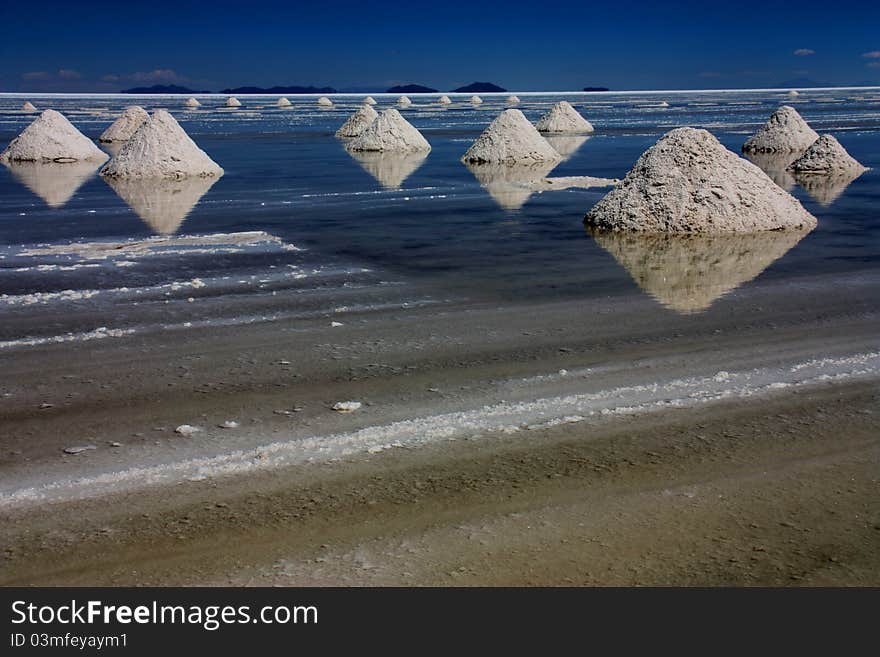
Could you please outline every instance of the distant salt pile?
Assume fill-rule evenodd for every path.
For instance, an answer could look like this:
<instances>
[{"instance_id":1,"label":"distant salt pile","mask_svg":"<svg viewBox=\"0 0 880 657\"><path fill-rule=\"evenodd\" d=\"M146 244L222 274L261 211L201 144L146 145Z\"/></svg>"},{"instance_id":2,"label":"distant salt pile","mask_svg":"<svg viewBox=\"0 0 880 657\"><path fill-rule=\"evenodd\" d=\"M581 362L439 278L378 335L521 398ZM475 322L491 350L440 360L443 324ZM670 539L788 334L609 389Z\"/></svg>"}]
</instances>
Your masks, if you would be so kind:
<instances>
[{"instance_id":1,"label":"distant salt pile","mask_svg":"<svg viewBox=\"0 0 880 657\"><path fill-rule=\"evenodd\" d=\"M416 128L403 118L397 110L392 108L384 111L356 138L346 146L349 151L372 151L401 153L420 152L426 152L432 149L430 145Z\"/></svg>"},{"instance_id":2,"label":"distant salt pile","mask_svg":"<svg viewBox=\"0 0 880 657\"><path fill-rule=\"evenodd\" d=\"M765 124L756 133L743 144L742 152L797 152L805 150L817 140L819 136L807 123L794 108L787 106L782 106L774 112Z\"/></svg>"},{"instance_id":3,"label":"distant salt pile","mask_svg":"<svg viewBox=\"0 0 880 657\"><path fill-rule=\"evenodd\" d=\"M127 141L140 127L149 117L148 113L140 106L130 106L125 109L120 117L103 132L99 138L99 142L109 143Z\"/></svg>"},{"instance_id":4,"label":"distant salt pile","mask_svg":"<svg viewBox=\"0 0 880 657\"><path fill-rule=\"evenodd\" d=\"M231 97L226 100L225 105L227 107L234 108L241 107L242 103L235 97Z\"/></svg>"},{"instance_id":5,"label":"distant salt pile","mask_svg":"<svg viewBox=\"0 0 880 657\"><path fill-rule=\"evenodd\" d=\"M342 138L352 138L361 135L372 122L378 117L378 113L369 105L362 105L357 111L353 113L337 131L336 136Z\"/></svg>"},{"instance_id":6,"label":"distant salt pile","mask_svg":"<svg viewBox=\"0 0 880 657\"><path fill-rule=\"evenodd\" d=\"M788 97L795 98L800 96L799 92L795 90L789 90L787 94Z\"/></svg>"},{"instance_id":7,"label":"distant salt pile","mask_svg":"<svg viewBox=\"0 0 880 657\"><path fill-rule=\"evenodd\" d=\"M405 95L399 97L397 102L399 106L403 107L407 107L411 105L412 101Z\"/></svg>"},{"instance_id":8,"label":"distant salt pile","mask_svg":"<svg viewBox=\"0 0 880 657\"><path fill-rule=\"evenodd\" d=\"M280 107L291 107L292 105L291 101L287 98L285 97L281 97L277 102L277 106Z\"/></svg>"},{"instance_id":9,"label":"distant salt pile","mask_svg":"<svg viewBox=\"0 0 880 657\"><path fill-rule=\"evenodd\" d=\"M594 131L593 126L577 112L573 106L566 101L560 101L553 106L549 111L540 118L536 125L538 131L546 133L589 133Z\"/></svg>"},{"instance_id":10,"label":"distant salt pile","mask_svg":"<svg viewBox=\"0 0 880 657\"><path fill-rule=\"evenodd\" d=\"M785 229L812 229L817 221L796 199L776 185L760 168L726 149L708 131L691 128L678 128L667 133L642 155L621 183L594 206L585 217L585 224L602 230L665 233L698 233L709 234L740 233Z\"/></svg>"},{"instance_id":11,"label":"distant salt pile","mask_svg":"<svg viewBox=\"0 0 880 657\"><path fill-rule=\"evenodd\" d=\"M658 107L662 108L666 108L670 107L670 104L666 101L661 101L658 105Z\"/></svg>"},{"instance_id":12,"label":"distant salt pile","mask_svg":"<svg viewBox=\"0 0 880 657\"><path fill-rule=\"evenodd\" d=\"M475 95L470 98L470 102L475 105L481 104L484 102L483 101L479 96Z\"/></svg>"},{"instance_id":13,"label":"distant salt pile","mask_svg":"<svg viewBox=\"0 0 880 657\"><path fill-rule=\"evenodd\" d=\"M37 108L29 101L27 101L22 105L21 110L23 112L29 112L27 113L36 112Z\"/></svg>"},{"instance_id":14,"label":"distant salt pile","mask_svg":"<svg viewBox=\"0 0 880 657\"><path fill-rule=\"evenodd\" d=\"M805 152L787 168L795 173L804 174L835 175L852 171L861 173L867 170L863 165L849 155L842 145L830 134L820 136Z\"/></svg>"},{"instance_id":15,"label":"distant salt pile","mask_svg":"<svg viewBox=\"0 0 880 657\"><path fill-rule=\"evenodd\" d=\"M333 102L328 97L324 96L321 97L317 99L317 104L320 106L327 107L331 107L333 106Z\"/></svg>"},{"instance_id":16,"label":"distant salt pile","mask_svg":"<svg viewBox=\"0 0 880 657\"><path fill-rule=\"evenodd\" d=\"M519 104L521 102L518 96L514 95L512 95L507 98L506 102L511 105L515 104Z\"/></svg>"},{"instance_id":17,"label":"distant salt pile","mask_svg":"<svg viewBox=\"0 0 880 657\"><path fill-rule=\"evenodd\" d=\"M185 106L188 108L193 109L201 107L201 103L193 97L189 97L185 102Z\"/></svg>"},{"instance_id":18,"label":"distant salt pile","mask_svg":"<svg viewBox=\"0 0 880 657\"><path fill-rule=\"evenodd\" d=\"M155 111L112 160L103 167L100 174L108 178L144 178L177 179L189 177L218 177L223 175L223 169L201 150L167 111L159 109Z\"/></svg>"},{"instance_id":19,"label":"distant salt pile","mask_svg":"<svg viewBox=\"0 0 880 657\"><path fill-rule=\"evenodd\" d=\"M73 126L66 117L54 110L46 110L14 139L0 155L0 162L6 163L15 162L44 162L67 163L85 161L103 162L109 157L89 139Z\"/></svg>"},{"instance_id":20,"label":"distant salt pile","mask_svg":"<svg viewBox=\"0 0 880 657\"><path fill-rule=\"evenodd\" d=\"M446 95L442 95L438 100L437 102L440 104L447 105L452 103L451 99Z\"/></svg>"},{"instance_id":21,"label":"distant salt pile","mask_svg":"<svg viewBox=\"0 0 880 657\"><path fill-rule=\"evenodd\" d=\"M519 109L507 109L498 116L475 141L462 158L463 163L525 164L547 162L558 162L562 158L537 131Z\"/></svg>"},{"instance_id":22,"label":"distant salt pile","mask_svg":"<svg viewBox=\"0 0 880 657\"><path fill-rule=\"evenodd\" d=\"M377 103L375 99L371 96L367 96L362 102L366 105L376 105Z\"/></svg>"}]
</instances>

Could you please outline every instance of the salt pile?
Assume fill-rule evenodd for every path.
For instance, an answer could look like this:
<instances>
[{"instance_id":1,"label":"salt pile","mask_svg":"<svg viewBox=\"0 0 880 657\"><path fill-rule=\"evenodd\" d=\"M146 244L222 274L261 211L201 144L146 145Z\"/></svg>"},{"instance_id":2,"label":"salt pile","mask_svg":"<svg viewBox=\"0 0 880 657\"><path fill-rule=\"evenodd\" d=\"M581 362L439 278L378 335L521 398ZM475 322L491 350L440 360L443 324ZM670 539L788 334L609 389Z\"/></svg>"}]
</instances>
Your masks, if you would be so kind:
<instances>
[{"instance_id":1,"label":"salt pile","mask_svg":"<svg viewBox=\"0 0 880 657\"><path fill-rule=\"evenodd\" d=\"M280 107L291 107L292 105L291 101L287 98L285 97L281 97L277 102L277 106Z\"/></svg>"},{"instance_id":2,"label":"salt pile","mask_svg":"<svg viewBox=\"0 0 880 657\"><path fill-rule=\"evenodd\" d=\"M356 138L345 147L350 151L371 151L404 153L413 152L426 152L432 149L430 145L416 128L403 118L397 110L392 108L384 111Z\"/></svg>"},{"instance_id":3,"label":"salt pile","mask_svg":"<svg viewBox=\"0 0 880 657\"><path fill-rule=\"evenodd\" d=\"M585 224L604 230L668 233L698 233L713 234L813 228L817 222L796 199L776 185L760 168L726 149L708 131L692 128L678 128L667 133L642 155L620 184L595 205L585 217Z\"/></svg>"},{"instance_id":4,"label":"salt pile","mask_svg":"<svg viewBox=\"0 0 880 657\"><path fill-rule=\"evenodd\" d=\"M795 90L789 90L787 94L788 96L793 98L801 96L799 92Z\"/></svg>"},{"instance_id":5,"label":"salt pile","mask_svg":"<svg viewBox=\"0 0 880 657\"><path fill-rule=\"evenodd\" d=\"M185 102L185 106L192 109L200 107L201 103L193 97L189 97Z\"/></svg>"},{"instance_id":6,"label":"salt pile","mask_svg":"<svg viewBox=\"0 0 880 657\"><path fill-rule=\"evenodd\" d=\"M539 132L556 133L587 133L595 131L593 126L577 112L571 104L566 101L560 101L553 106L549 111L540 118L536 125Z\"/></svg>"},{"instance_id":7,"label":"salt pile","mask_svg":"<svg viewBox=\"0 0 880 657\"><path fill-rule=\"evenodd\" d=\"M367 151L352 151L348 153L385 189L394 190L399 189L405 180L423 164L427 157L427 152L402 153Z\"/></svg>"},{"instance_id":8,"label":"salt pile","mask_svg":"<svg viewBox=\"0 0 880 657\"><path fill-rule=\"evenodd\" d=\"M96 173L100 163L95 161L82 161L63 164L28 162L15 162L9 164L10 174L52 208L60 208L67 204L80 187L84 183Z\"/></svg>"},{"instance_id":9,"label":"salt pile","mask_svg":"<svg viewBox=\"0 0 880 657\"><path fill-rule=\"evenodd\" d=\"M806 230L724 235L652 234L595 231L591 233L596 242L622 265L641 289L665 306L683 314L695 313L709 308L718 298L760 275L765 269L795 246L810 231Z\"/></svg>"},{"instance_id":10,"label":"salt pile","mask_svg":"<svg viewBox=\"0 0 880 657\"><path fill-rule=\"evenodd\" d=\"M475 105L484 103L483 102L483 101L479 96L475 95L470 98L470 102Z\"/></svg>"},{"instance_id":11,"label":"salt pile","mask_svg":"<svg viewBox=\"0 0 880 657\"><path fill-rule=\"evenodd\" d=\"M331 107L333 106L333 102L327 97L323 96L317 99L317 104L324 107Z\"/></svg>"},{"instance_id":12,"label":"salt pile","mask_svg":"<svg viewBox=\"0 0 880 657\"><path fill-rule=\"evenodd\" d=\"M371 96L367 96L362 102L366 105L375 105L377 104L375 99Z\"/></svg>"},{"instance_id":13,"label":"salt pile","mask_svg":"<svg viewBox=\"0 0 880 657\"><path fill-rule=\"evenodd\" d=\"M842 145L829 133L818 138L806 151L802 156L797 159L788 167L791 171L802 174L840 174L851 171L860 173L867 170L863 165L849 155Z\"/></svg>"},{"instance_id":14,"label":"salt pile","mask_svg":"<svg viewBox=\"0 0 880 657\"><path fill-rule=\"evenodd\" d=\"M108 156L70 123L66 117L54 110L46 110L14 139L0 155L0 162L6 163L22 161L68 163L82 161L104 162Z\"/></svg>"},{"instance_id":15,"label":"salt pile","mask_svg":"<svg viewBox=\"0 0 880 657\"><path fill-rule=\"evenodd\" d=\"M562 158L538 132L532 124L528 121L520 110L509 109L502 112L482 133L463 156L462 161L466 163L530 164L547 162L558 163Z\"/></svg>"},{"instance_id":16,"label":"salt pile","mask_svg":"<svg viewBox=\"0 0 880 657\"><path fill-rule=\"evenodd\" d=\"M103 132L99 138L100 142L108 143L126 141L132 136L149 117L148 113L141 106L130 106L125 109L120 117L110 126Z\"/></svg>"},{"instance_id":17,"label":"salt pile","mask_svg":"<svg viewBox=\"0 0 880 657\"><path fill-rule=\"evenodd\" d=\"M439 98L437 102L444 105L452 103L451 99L446 95L444 95Z\"/></svg>"},{"instance_id":18,"label":"salt pile","mask_svg":"<svg viewBox=\"0 0 880 657\"><path fill-rule=\"evenodd\" d=\"M403 95L403 96L399 97L397 102L399 106L404 107L406 107L412 104L412 102L407 96Z\"/></svg>"},{"instance_id":19,"label":"salt pile","mask_svg":"<svg viewBox=\"0 0 880 657\"><path fill-rule=\"evenodd\" d=\"M190 177L179 179L170 179L138 178L134 179L106 178L106 182L127 205L157 234L172 234L178 231L183 222L199 201L216 182L220 177Z\"/></svg>"},{"instance_id":20,"label":"salt pile","mask_svg":"<svg viewBox=\"0 0 880 657\"><path fill-rule=\"evenodd\" d=\"M23 112L29 112L27 113L36 112L37 108L29 101L27 101L22 105L21 110Z\"/></svg>"},{"instance_id":21,"label":"salt pile","mask_svg":"<svg viewBox=\"0 0 880 657\"><path fill-rule=\"evenodd\" d=\"M226 100L225 105L227 107L231 107L236 108L242 106L242 104L236 97L231 97Z\"/></svg>"},{"instance_id":22,"label":"salt pile","mask_svg":"<svg viewBox=\"0 0 880 657\"><path fill-rule=\"evenodd\" d=\"M795 109L789 106L782 106L774 112L765 124L750 138L746 141L742 148L743 152L797 152L805 150L817 140L819 136L806 122Z\"/></svg>"},{"instance_id":23,"label":"salt pile","mask_svg":"<svg viewBox=\"0 0 880 657\"><path fill-rule=\"evenodd\" d=\"M507 98L506 102L509 104L518 104L521 102L518 96L514 95L512 95Z\"/></svg>"},{"instance_id":24,"label":"salt pile","mask_svg":"<svg viewBox=\"0 0 880 657\"><path fill-rule=\"evenodd\" d=\"M176 179L188 177L198 177L223 176L223 169L199 148L168 111L157 109L152 115L131 138L114 158L101 169L101 175L106 177L127 178L165 178Z\"/></svg>"},{"instance_id":25,"label":"salt pile","mask_svg":"<svg viewBox=\"0 0 880 657\"><path fill-rule=\"evenodd\" d=\"M365 129L378 117L378 113L369 105L364 104L357 111L353 113L337 131L336 136L342 138L349 138L356 137L362 134Z\"/></svg>"}]
</instances>

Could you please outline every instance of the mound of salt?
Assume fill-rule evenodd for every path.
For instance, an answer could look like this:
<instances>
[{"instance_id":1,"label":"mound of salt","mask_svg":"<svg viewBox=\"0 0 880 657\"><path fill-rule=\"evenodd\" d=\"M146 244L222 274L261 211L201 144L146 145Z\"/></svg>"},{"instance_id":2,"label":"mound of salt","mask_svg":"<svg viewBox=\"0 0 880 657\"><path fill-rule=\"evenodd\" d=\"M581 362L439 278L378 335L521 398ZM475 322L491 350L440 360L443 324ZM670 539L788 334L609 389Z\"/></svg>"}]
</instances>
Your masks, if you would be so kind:
<instances>
[{"instance_id":1,"label":"mound of salt","mask_svg":"<svg viewBox=\"0 0 880 657\"><path fill-rule=\"evenodd\" d=\"M744 143L742 152L797 152L805 150L817 140L819 136L807 123L794 108L787 106L781 106L755 134Z\"/></svg>"},{"instance_id":2,"label":"mound of salt","mask_svg":"<svg viewBox=\"0 0 880 657\"><path fill-rule=\"evenodd\" d=\"M126 141L132 136L149 117L148 113L141 106L130 106L125 109L120 117L103 132L99 138L100 142L108 143Z\"/></svg>"},{"instance_id":3,"label":"mound of salt","mask_svg":"<svg viewBox=\"0 0 880 657\"><path fill-rule=\"evenodd\" d=\"M620 184L595 205L585 217L585 224L604 230L667 233L702 233L706 234L741 233L785 229L812 229L817 221L796 199L776 185L760 168L726 149L715 137L705 130L690 128L678 128L667 133L642 155Z\"/></svg>"},{"instance_id":4,"label":"mound of salt","mask_svg":"<svg viewBox=\"0 0 880 657\"><path fill-rule=\"evenodd\" d=\"M484 131L471 146L461 159L464 163L526 164L544 162L558 162L562 158L538 132L519 109L507 109L500 114Z\"/></svg>"},{"instance_id":5,"label":"mound of salt","mask_svg":"<svg viewBox=\"0 0 880 657\"><path fill-rule=\"evenodd\" d=\"M789 90L787 94L788 97L793 97L791 98L799 97L800 95L799 91L793 90Z\"/></svg>"},{"instance_id":6,"label":"mound of salt","mask_svg":"<svg viewBox=\"0 0 880 657\"><path fill-rule=\"evenodd\" d=\"M22 105L21 110L23 112L29 112L27 113L36 112L37 108L29 101L27 101Z\"/></svg>"},{"instance_id":7,"label":"mound of salt","mask_svg":"<svg viewBox=\"0 0 880 657\"><path fill-rule=\"evenodd\" d=\"M397 101L398 105L402 107L406 107L412 104L412 101L405 95L399 97Z\"/></svg>"},{"instance_id":8,"label":"mound of salt","mask_svg":"<svg viewBox=\"0 0 880 657\"><path fill-rule=\"evenodd\" d=\"M89 139L73 126L66 117L54 110L46 110L14 139L0 155L0 162L6 163L22 161L68 163L82 161L103 162L109 157Z\"/></svg>"},{"instance_id":9,"label":"mound of salt","mask_svg":"<svg viewBox=\"0 0 880 657\"><path fill-rule=\"evenodd\" d=\"M185 102L185 106L192 109L200 107L201 103L193 97L189 97Z\"/></svg>"},{"instance_id":10,"label":"mound of salt","mask_svg":"<svg viewBox=\"0 0 880 657\"><path fill-rule=\"evenodd\" d=\"M363 104L368 105L376 105L377 103L375 99L371 96L367 96L362 102Z\"/></svg>"},{"instance_id":11,"label":"mound of salt","mask_svg":"<svg viewBox=\"0 0 880 657\"><path fill-rule=\"evenodd\" d=\"M817 174L834 175L852 171L861 173L867 170L864 166L849 155L843 146L831 134L825 134L820 137L797 159L790 164L788 169L793 172L801 174Z\"/></svg>"},{"instance_id":12,"label":"mound of salt","mask_svg":"<svg viewBox=\"0 0 880 657\"><path fill-rule=\"evenodd\" d=\"M337 131L336 136L342 138L352 138L361 135L366 128L378 117L378 113L369 105L364 104L357 111L353 113Z\"/></svg>"},{"instance_id":13,"label":"mound of salt","mask_svg":"<svg viewBox=\"0 0 880 657\"><path fill-rule=\"evenodd\" d=\"M320 106L327 107L331 107L333 106L333 102L328 97L324 96L321 97L317 99L317 104Z\"/></svg>"},{"instance_id":14,"label":"mound of salt","mask_svg":"<svg viewBox=\"0 0 880 657\"><path fill-rule=\"evenodd\" d=\"M451 104L452 102L450 98L446 95L442 95L438 100L437 102L444 105Z\"/></svg>"},{"instance_id":15,"label":"mound of salt","mask_svg":"<svg viewBox=\"0 0 880 657\"><path fill-rule=\"evenodd\" d=\"M225 105L227 107L241 107L242 103L236 98L234 97L230 97L226 100Z\"/></svg>"},{"instance_id":16,"label":"mound of salt","mask_svg":"<svg viewBox=\"0 0 880 657\"><path fill-rule=\"evenodd\" d=\"M560 101L553 106L549 111L540 118L536 125L539 132L554 133L587 133L595 131L593 126L577 112L573 106L566 101Z\"/></svg>"},{"instance_id":17,"label":"mound of salt","mask_svg":"<svg viewBox=\"0 0 880 657\"><path fill-rule=\"evenodd\" d=\"M518 104L521 102L518 96L514 95L510 95L506 100L507 103L512 105L514 104Z\"/></svg>"},{"instance_id":18,"label":"mound of salt","mask_svg":"<svg viewBox=\"0 0 880 657\"><path fill-rule=\"evenodd\" d=\"M219 178L213 177L191 177L179 179L164 179L142 178L135 179L105 178L106 182L127 205L157 234L172 234L178 231L185 219L201 199L216 182Z\"/></svg>"},{"instance_id":19,"label":"mound of salt","mask_svg":"<svg viewBox=\"0 0 880 657\"><path fill-rule=\"evenodd\" d=\"M432 149L430 145L416 128L403 118L397 110L392 108L384 111L357 137L346 146L349 151L371 151L405 153L412 152L426 152Z\"/></svg>"},{"instance_id":20,"label":"mound of salt","mask_svg":"<svg viewBox=\"0 0 880 657\"><path fill-rule=\"evenodd\" d=\"M475 105L481 104L484 102L483 101L479 96L475 95L470 98L470 102Z\"/></svg>"},{"instance_id":21,"label":"mound of salt","mask_svg":"<svg viewBox=\"0 0 880 657\"><path fill-rule=\"evenodd\" d=\"M657 106L661 108L666 108L670 107L670 104L666 101L661 101Z\"/></svg>"},{"instance_id":22,"label":"mound of salt","mask_svg":"<svg viewBox=\"0 0 880 657\"><path fill-rule=\"evenodd\" d=\"M96 173L100 163L95 161L81 161L63 164L34 162L13 162L8 165L11 175L38 196L51 208L60 208L67 204L80 187L84 183Z\"/></svg>"},{"instance_id":23,"label":"mound of salt","mask_svg":"<svg viewBox=\"0 0 880 657\"><path fill-rule=\"evenodd\" d=\"M291 101L287 98L285 97L281 97L283 98L278 99L277 104L278 107L288 107L292 106L292 105Z\"/></svg>"},{"instance_id":24,"label":"mound of salt","mask_svg":"<svg viewBox=\"0 0 880 657\"><path fill-rule=\"evenodd\" d=\"M128 141L119 153L101 169L100 174L105 177L118 178L156 178L177 179L189 177L202 177L223 176L223 169L201 150L167 111L158 109L152 115Z\"/></svg>"}]
</instances>

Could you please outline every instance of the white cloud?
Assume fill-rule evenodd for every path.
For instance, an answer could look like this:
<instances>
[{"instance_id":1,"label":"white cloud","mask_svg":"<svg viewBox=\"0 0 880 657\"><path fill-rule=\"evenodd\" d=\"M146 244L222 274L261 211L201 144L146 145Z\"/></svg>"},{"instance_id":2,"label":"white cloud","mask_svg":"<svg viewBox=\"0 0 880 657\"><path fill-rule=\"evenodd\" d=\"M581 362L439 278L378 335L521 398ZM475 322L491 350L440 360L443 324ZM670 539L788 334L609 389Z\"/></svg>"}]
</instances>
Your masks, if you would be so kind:
<instances>
[{"instance_id":1,"label":"white cloud","mask_svg":"<svg viewBox=\"0 0 880 657\"><path fill-rule=\"evenodd\" d=\"M32 80L47 80L51 77L49 73L44 71L33 71L29 72L26 72L21 75L22 79L31 81Z\"/></svg>"},{"instance_id":2,"label":"white cloud","mask_svg":"<svg viewBox=\"0 0 880 657\"><path fill-rule=\"evenodd\" d=\"M793 55L798 56L809 56L815 54L816 52L815 50L807 48L800 48L793 51Z\"/></svg>"},{"instance_id":3,"label":"white cloud","mask_svg":"<svg viewBox=\"0 0 880 657\"><path fill-rule=\"evenodd\" d=\"M877 51L871 51L863 53L862 56L863 58L872 59L880 59L880 50L875 50Z\"/></svg>"},{"instance_id":4,"label":"white cloud","mask_svg":"<svg viewBox=\"0 0 880 657\"><path fill-rule=\"evenodd\" d=\"M176 71L169 69L157 69L147 72L137 72L130 74L127 78L137 82L173 82L186 81L185 77L178 75Z\"/></svg>"},{"instance_id":5,"label":"white cloud","mask_svg":"<svg viewBox=\"0 0 880 657\"><path fill-rule=\"evenodd\" d=\"M58 77L66 80L79 79L82 77L79 72L71 69L60 69L57 73Z\"/></svg>"}]
</instances>

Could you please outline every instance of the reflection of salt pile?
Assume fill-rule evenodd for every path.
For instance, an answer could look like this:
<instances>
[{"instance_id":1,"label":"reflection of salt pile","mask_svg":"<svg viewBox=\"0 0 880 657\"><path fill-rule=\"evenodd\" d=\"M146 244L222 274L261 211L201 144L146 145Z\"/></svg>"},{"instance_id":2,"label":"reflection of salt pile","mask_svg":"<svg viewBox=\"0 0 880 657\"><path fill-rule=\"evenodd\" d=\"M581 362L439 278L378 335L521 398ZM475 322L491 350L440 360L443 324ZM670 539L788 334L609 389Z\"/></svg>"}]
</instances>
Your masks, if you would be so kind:
<instances>
[{"instance_id":1,"label":"reflection of salt pile","mask_svg":"<svg viewBox=\"0 0 880 657\"><path fill-rule=\"evenodd\" d=\"M566 160L570 158L590 137L585 135L545 134L544 137L549 144Z\"/></svg>"},{"instance_id":2,"label":"reflection of salt pile","mask_svg":"<svg viewBox=\"0 0 880 657\"><path fill-rule=\"evenodd\" d=\"M106 181L126 204L156 233L171 234L177 231L186 217L209 189L214 185L218 178L214 177L192 177L178 180L164 179L129 179L107 178Z\"/></svg>"},{"instance_id":3,"label":"reflection of salt pile","mask_svg":"<svg viewBox=\"0 0 880 657\"><path fill-rule=\"evenodd\" d=\"M679 128L669 132L643 154L622 182L589 211L585 218L586 223L600 229L630 231L716 234L738 232L751 232L814 227L817 222L796 199L776 185L760 168L726 149L708 131L691 128Z\"/></svg>"},{"instance_id":4,"label":"reflection of salt pile","mask_svg":"<svg viewBox=\"0 0 880 657\"><path fill-rule=\"evenodd\" d=\"M27 101L22 105L21 110L23 112L31 113L37 111L37 108L29 101Z\"/></svg>"},{"instance_id":5,"label":"reflection of salt pile","mask_svg":"<svg viewBox=\"0 0 880 657\"><path fill-rule=\"evenodd\" d=\"M794 174L794 178L797 182L815 201L824 206L828 206L835 202L852 182L862 175L863 170L851 170L842 173L827 175L801 174Z\"/></svg>"},{"instance_id":6,"label":"reflection of salt pile","mask_svg":"<svg viewBox=\"0 0 880 657\"><path fill-rule=\"evenodd\" d=\"M482 133L462 157L462 162L512 164L521 163L530 164L548 162L556 163L562 158L539 133L525 117L521 111L516 109L508 109L501 113Z\"/></svg>"},{"instance_id":7,"label":"reflection of salt pile","mask_svg":"<svg viewBox=\"0 0 880 657\"><path fill-rule=\"evenodd\" d=\"M415 152L426 152L432 149L430 145L416 128L403 118L397 110L392 108L384 111L357 137L345 147L350 151L371 151L404 153Z\"/></svg>"},{"instance_id":8,"label":"reflection of salt pile","mask_svg":"<svg viewBox=\"0 0 880 657\"><path fill-rule=\"evenodd\" d=\"M132 178L174 178L223 176L223 170L203 151L194 142L167 111L158 109L138 130L115 157L101 169L101 175L107 177Z\"/></svg>"},{"instance_id":9,"label":"reflection of salt pile","mask_svg":"<svg viewBox=\"0 0 880 657\"><path fill-rule=\"evenodd\" d=\"M806 122L795 109L789 106L782 106L774 112L765 124L750 138L744 144L742 150L746 152L798 152L807 149L819 136Z\"/></svg>"},{"instance_id":10,"label":"reflection of salt pile","mask_svg":"<svg viewBox=\"0 0 880 657\"><path fill-rule=\"evenodd\" d=\"M125 109L120 117L103 132L99 138L100 142L108 143L126 141L132 136L149 117L148 113L141 106L130 106Z\"/></svg>"},{"instance_id":11,"label":"reflection of salt pile","mask_svg":"<svg viewBox=\"0 0 880 657\"><path fill-rule=\"evenodd\" d=\"M594 131L593 126L577 112L571 104L566 101L560 101L553 106L549 111L540 118L536 125L538 132L555 133L589 133Z\"/></svg>"},{"instance_id":12,"label":"reflection of salt pile","mask_svg":"<svg viewBox=\"0 0 880 657\"><path fill-rule=\"evenodd\" d=\"M325 95L317 99L317 104L320 106L327 107L331 107L333 106L333 102L327 97Z\"/></svg>"},{"instance_id":13,"label":"reflection of salt pile","mask_svg":"<svg viewBox=\"0 0 880 657\"><path fill-rule=\"evenodd\" d=\"M342 138L350 138L359 136L379 115L370 105L362 105L357 111L353 113L337 131L336 136Z\"/></svg>"},{"instance_id":14,"label":"reflection of salt pile","mask_svg":"<svg viewBox=\"0 0 880 657\"><path fill-rule=\"evenodd\" d=\"M375 99L371 96L367 96L362 102L366 105L375 105L377 104Z\"/></svg>"},{"instance_id":15,"label":"reflection of salt pile","mask_svg":"<svg viewBox=\"0 0 880 657\"><path fill-rule=\"evenodd\" d=\"M512 95L508 97L506 102L509 104L517 104L521 102L518 96L514 95Z\"/></svg>"},{"instance_id":16,"label":"reflection of salt pile","mask_svg":"<svg viewBox=\"0 0 880 657\"><path fill-rule=\"evenodd\" d=\"M280 107L291 107L292 105L291 101L287 98L285 97L281 97L277 102L277 106Z\"/></svg>"},{"instance_id":17,"label":"reflection of salt pile","mask_svg":"<svg viewBox=\"0 0 880 657\"><path fill-rule=\"evenodd\" d=\"M793 160L797 158L797 153L768 153L753 152L745 154L747 159L763 170L778 186L787 191L791 191L795 185L795 180L793 175L787 169Z\"/></svg>"},{"instance_id":18,"label":"reflection of salt pile","mask_svg":"<svg viewBox=\"0 0 880 657\"><path fill-rule=\"evenodd\" d=\"M399 97L397 102L399 106L404 107L406 107L412 104L412 101L406 96L404 95Z\"/></svg>"},{"instance_id":19,"label":"reflection of salt pile","mask_svg":"<svg viewBox=\"0 0 880 657\"><path fill-rule=\"evenodd\" d=\"M518 210L527 202L535 190L534 184L546 176L557 164L556 160L550 161L521 164L485 163L465 162L467 167L475 177L480 184L503 209L510 210Z\"/></svg>"},{"instance_id":20,"label":"reflection of salt pile","mask_svg":"<svg viewBox=\"0 0 880 657\"><path fill-rule=\"evenodd\" d=\"M475 95L470 98L470 102L475 105L481 104L484 102L483 101L479 96Z\"/></svg>"},{"instance_id":21,"label":"reflection of salt pile","mask_svg":"<svg viewBox=\"0 0 880 657\"><path fill-rule=\"evenodd\" d=\"M225 103L226 107L241 107L242 103L235 97L231 97L227 99Z\"/></svg>"},{"instance_id":22,"label":"reflection of salt pile","mask_svg":"<svg viewBox=\"0 0 880 657\"><path fill-rule=\"evenodd\" d=\"M591 231L594 239L624 267L639 287L665 306L682 313L692 313L707 309L713 302L724 294L755 278L797 244L810 231L784 231L764 233L717 235L673 235L622 233Z\"/></svg>"},{"instance_id":23,"label":"reflection of salt pile","mask_svg":"<svg viewBox=\"0 0 880 657\"><path fill-rule=\"evenodd\" d=\"M23 161L66 163L82 161L104 162L108 156L68 121L66 117L54 110L46 110L14 139L0 155L0 163Z\"/></svg>"},{"instance_id":24,"label":"reflection of salt pile","mask_svg":"<svg viewBox=\"0 0 880 657\"><path fill-rule=\"evenodd\" d=\"M446 105L452 103L451 99L446 95L442 95L438 100L437 103Z\"/></svg>"},{"instance_id":25,"label":"reflection of salt pile","mask_svg":"<svg viewBox=\"0 0 880 657\"><path fill-rule=\"evenodd\" d=\"M196 99L194 97L190 97L185 101L185 105L187 108L194 109L200 107L201 103Z\"/></svg>"},{"instance_id":26,"label":"reflection of salt pile","mask_svg":"<svg viewBox=\"0 0 880 657\"><path fill-rule=\"evenodd\" d=\"M83 161L63 164L30 162L15 162L8 165L10 171L15 178L43 200L49 207L56 208L62 207L69 201L84 182L94 175L100 163L92 161Z\"/></svg>"},{"instance_id":27,"label":"reflection of salt pile","mask_svg":"<svg viewBox=\"0 0 880 657\"><path fill-rule=\"evenodd\" d=\"M867 169L848 154L842 145L830 133L820 137L797 159L788 167L791 171L802 174L841 174L849 172L863 172Z\"/></svg>"},{"instance_id":28,"label":"reflection of salt pile","mask_svg":"<svg viewBox=\"0 0 880 657\"><path fill-rule=\"evenodd\" d=\"M406 179L420 167L427 157L427 152L402 153L367 151L350 151L350 155L372 176L386 189L398 189Z\"/></svg>"}]
</instances>

